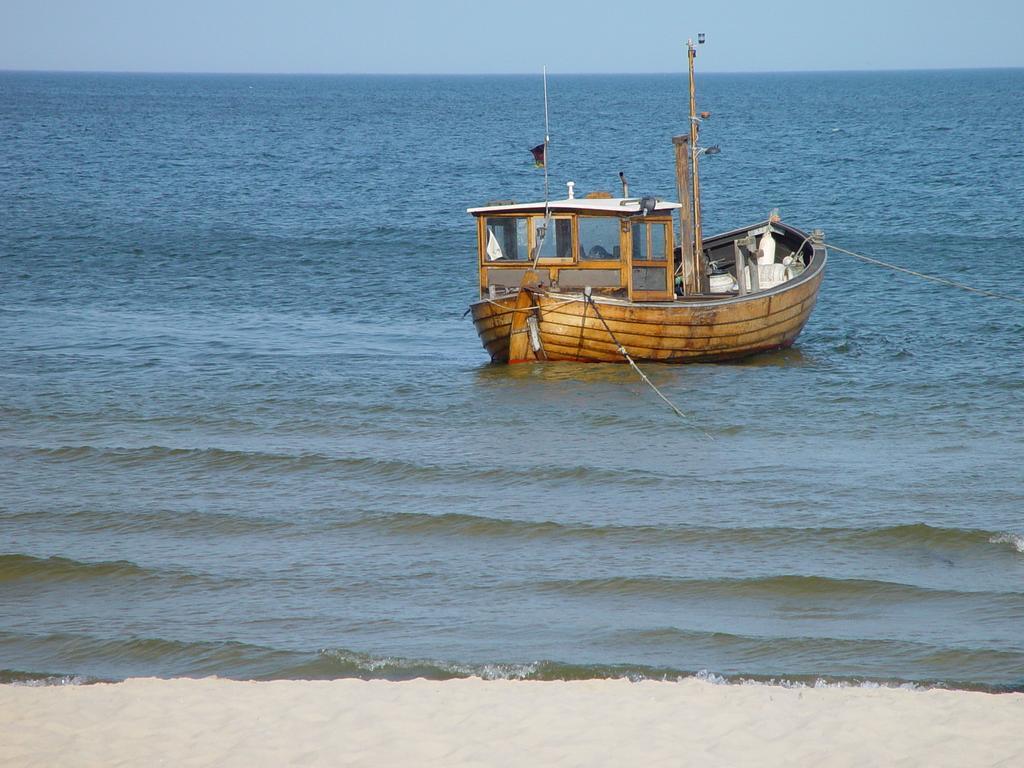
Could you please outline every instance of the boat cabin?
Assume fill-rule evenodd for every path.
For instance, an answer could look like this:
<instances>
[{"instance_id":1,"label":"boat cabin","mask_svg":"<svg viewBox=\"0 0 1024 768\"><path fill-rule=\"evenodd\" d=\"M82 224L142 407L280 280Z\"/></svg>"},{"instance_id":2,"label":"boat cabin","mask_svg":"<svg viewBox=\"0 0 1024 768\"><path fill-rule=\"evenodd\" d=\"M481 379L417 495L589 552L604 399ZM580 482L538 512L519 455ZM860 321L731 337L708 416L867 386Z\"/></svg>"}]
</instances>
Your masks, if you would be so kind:
<instances>
[{"instance_id":1,"label":"boat cabin","mask_svg":"<svg viewBox=\"0 0 1024 768\"><path fill-rule=\"evenodd\" d=\"M650 198L588 197L553 201L546 205L551 224L545 226L545 203L497 203L467 210L477 218L480 289L482 297L494 298L517 292L535 257L540 284L553 292L579 292L589 287L596 293L639 301L671 301L674 297L675 251L672 215L682 205Z\"/></svg>"}]
</instances>

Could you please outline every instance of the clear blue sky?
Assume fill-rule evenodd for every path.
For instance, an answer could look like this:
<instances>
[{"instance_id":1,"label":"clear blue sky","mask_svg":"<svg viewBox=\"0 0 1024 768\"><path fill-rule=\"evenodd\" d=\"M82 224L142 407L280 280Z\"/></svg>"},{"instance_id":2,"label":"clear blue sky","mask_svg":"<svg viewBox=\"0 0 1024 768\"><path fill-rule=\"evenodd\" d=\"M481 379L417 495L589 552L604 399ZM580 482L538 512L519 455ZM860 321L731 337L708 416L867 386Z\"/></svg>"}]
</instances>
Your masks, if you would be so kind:
<instances>
[{"instance_id":1,"label":"clear blue sky","mask_svg":"<svg viewBox=\"0 0 1024 768\"><path fill-rule=\"evenodd\" d=\"M1024 0L918 0L855 0L838 3L827 0L707 0L702 4L662 0L603 2L599 0L494 2L445 0L0 0L0 69L87 70L187 72L374 73L484 73L537 72L544 63L553 72L673 72L682 68L685 38L706 31L709 43L700 54L703 71L760 71L1024 66Z\"/></svg>"}]
</instances>

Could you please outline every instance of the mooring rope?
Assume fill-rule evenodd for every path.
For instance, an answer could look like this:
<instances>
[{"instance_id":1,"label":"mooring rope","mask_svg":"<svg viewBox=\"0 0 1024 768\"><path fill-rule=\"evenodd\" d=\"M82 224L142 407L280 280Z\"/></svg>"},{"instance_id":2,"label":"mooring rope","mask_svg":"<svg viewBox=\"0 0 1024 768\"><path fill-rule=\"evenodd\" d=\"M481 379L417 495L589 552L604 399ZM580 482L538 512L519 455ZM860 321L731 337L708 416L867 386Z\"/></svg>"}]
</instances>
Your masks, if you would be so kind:
<instances>
[{"instance_id":1,"label":"mooring rope","mask_svg":"<svg viewBox=\"0 0 1024 768\"><path fill-rule=\"evenodd\" d=\"M685 420L687 416L653 384L632 358L624 347L618 340L605 320L592 296L585 294L585 299L594 309L596 314L615 345L618 351L640 377L672 410L676 415ZM701 430L708 439L715 440L712 436L705 431Z\"/></svg>"},{"instance_id":2,"label":"mooring rope","mask_svg":"<svg viewBox=\"0 0 1024 768\"><path fill-rule=\"evenodd\" d=\"M992 291L985 290L947 279L915 271L860 254L828 243L824 243L826 248L843 253L864 261L870 263L917 277L982 295L1016 302L1024 304L1024 298L1004 294Z\"/></svg>"}]
</instances>

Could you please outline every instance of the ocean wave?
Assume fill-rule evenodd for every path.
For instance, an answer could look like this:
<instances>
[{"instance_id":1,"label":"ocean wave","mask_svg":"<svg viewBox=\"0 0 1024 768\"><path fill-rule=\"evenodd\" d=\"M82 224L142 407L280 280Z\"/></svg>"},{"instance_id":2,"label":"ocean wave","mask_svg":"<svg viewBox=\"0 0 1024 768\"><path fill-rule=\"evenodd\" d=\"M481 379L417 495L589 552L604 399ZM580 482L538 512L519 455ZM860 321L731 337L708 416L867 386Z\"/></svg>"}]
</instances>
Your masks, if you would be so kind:
<instances>
[{"instance_id":1,"label":"ocean wave","mask_svg":"<svg viewBox=\"0 0 1024 768\"><path fill-rule=\"evenodd\" d=\"M577 535L586 535L587 528L568 526L552 521L542 521L538 522L497 518L460 513L429 514L423 513L396 512L371 514L358 518L331 523L330 528L365 528L393 533L422 535L427 534L492 537L521 537L526 538Z\"/></svg>"},{"instance_id":2,"label":"ocean wave","mask_svg":"<svg viewBox=\"0 0 1024 768\"><path fill-rule=\"evenodd\" d=\"M1024 660L1024 652L990 647L965 647L886 637L841 637L822 635L758 635L688 629L667 626L643 629L621 630L610 636L617 646L692 655L708 655L732 659L734 665L749 668L770 666L781 669L792 669L825 666L836 669L865 669L880 659L886 659L889 668L908 667L960 673L973 672L996 663L1004 669L1017 669Z\"/></svg>"},{"instance_id":3,"label":"ocean wave","mask_svg":"<svg viewBox=\"0 0 1024 768\"><path fill-rule=\"evenodd\" d=\"M901 583L866 579L842 579L813 575L775 575L760 577L708 579L677 578L665 576L639 577L617 576L605 578L553 579L527 583L522 586L544 592L556 592L574 596L697 599L748 598L764 599L769 598L802 599L826 598L832 601L869 600L876 605L880 600L892 602L955 598L976 593L944 589L936 589ZM1015 597L1016 593L988 593Z\"/></svg>"},{"instance_id":4,"label":"ocean wave","mask_svg":"<svg viewBox=\"0 0 1024 768\"><path fill-rule=\"evenodd\" d=\"M293 526L293 521L263 517L256 517L228 512L210 512L195 510L156 509L142 510L115 509L103 510L89 508L67 511L46 509L26 511L8 515L0 514L0 518L8 522L37 525L43 522L63 528L89 532L127 533L134 532L162 532L203 536L216 535L238 535L275 532Z\"/></svg>"},{"instance_id":5,"label":"ocean wave","mask_svg":"<svg viewBox=\"0 0 1024 768\"><path fill-rule=\"evenodd\" d=\"M84 562L62 557L41 558L20 554L0 554L0 583L23 580L44 581L69 581L106 578L145 577L153 574L129 561L114 561Z\"/></svg>"},{"instance_id":6,"label":"ocean wave","mask_svg":"<svg viewBox=\"0 0 1024 768\"><path fill-rule=\"evenodd\" d=\"M99 467L144 468L154 466L171 467L179 470L193 468L204 471L302 473L337 472L350 479L396 482L459 482L476 483L484 480L490 487L518 487L523 483L581 481L648 488L655 484L672 481L672 478L649 472L603 468L584 465L493 466L482 470L477 463L428 463L403 459L362 456L337 457L315 452L279 452L234 450L218 448L175 448L157 445L131 448L84 445L46 448L7 449L8 453L26 453L42 459L80 463Z\"/></svg>"},{"instance_id":7,"label":"ocean wave","mask_svg":"<svg viewBox=\"0 0 1024 768\"><path fill-rule=\"evenodd\" d=\"M517 519L460 513L387 512L367 514L358 518L330 523L331 528L365 528L400 534L539 539L602 539L623 543L640 543L650 545L683 543L791 547L796 543L809 544L859 546L871 549L918 548L951 550L992 549L992 544L1008 544L1020 551L1024 551L1024 537L995 531L937 527L919 523L873 528L809 527L726 527L571 523L548 520Z\"/></svg>"},{"instance_id":8,"label":"ocean wave","mask_svg":"<svg viewBox=\"0 0 1024 768\"><path fill-rule=\"evenodd\" d=\"M809 673L763 674L746 672L712 673L707 670L625 663L577 663L549 660L526 662L469 662L397 656L380 656L343 649L321 649L317 657L297 667L280 670L280 676L290 679L327 679L346 678L404 680L420 678L439 680L457 679L565 681L607 679L677 681L692 677L716 680L725 684L765 684L804 687L945 687L979 690L1021 690L1024 682L996 683L971 682L968 675L976 667L988 664L993 654L1005 657L1006 669L1021 664L1021 654L980 649L936 648L930 645L901 641L867 639L840 641L849 646L846 652L849 668L860 666L854 662L868 649L903 659L917 658L934 661L940 655L944 656L943 665L929 667L936 673L930 677L911 678L875 676L865 672L829 675ZM793 668L818 666L822 651L830 648L835 641L827 638L782 638L797 644L781 662L769 651L780 639L769 637L755 638L717 633L689 632L694 636L712 640L717 644L761 646L765 658L773 658L776 664L793 663ZM753 667L757 663L740 655L741 663ZM940 670L967 675L939 674Z\"/></svg>"},{"instance_id":9,"label":"ocean wave","mask_svg":"<svg viewBox=\"0 0 1024 768\"><path fill-rule=\"evenodd\" d=\"M223 586L224 580L214 580L203 574L177 570L171 571L146 568L125 560L88 562L57 556L43 558L18 553L0 554L0 584L17 582L34 583L60 583L65 584L94 582L101 580L124 583L163 580L176 587L212 581Z\"/></svg>"},{"instance_id":10,"label":"ocean wave","mask_svg":"<svg viewBox=\"0 0 1024 768\"><path fill-rule=\"evenodd\" d=\"M118 680L133 676L200 677L211 675L238 680L287 680L378 679L397 681L416 679L445 680L457 679L565 681L581 680L678 681L693 677L723 684L767 684L799 687L894 686L948 687L976 690L1022 690L1024 683L970 681L971 669L990 663L993 654L1006 657L1005 668L1020 667L1020 654L977 649L936 648L922 644L883 640L841 641L854 647L846 655L850 669L865 651L888 653L895 658L924 660L936 674L929 677L884 677L858 672L828 675L801 673L765 674L627 663L576 663L552 660L518 661L468 661L373 654L342 648L325 648L312 652L280 649L234 641L189 642L157 638L104 638L66 634L39 637L0 632L0 645L9 657L21 646L30 646L41 667L65 668L65 672L0 670L0 682L36 685L63 685ZM779 664L791 664L794 668L819 666L820 651L836 641L825 638L803 638L800 647L788 648ZM667 629L656 631L722 645L771 647L781 640ZM735 654L740 664L756 668L756 659ZM961 676L938 674L941 670L965 673ZM797 638L781 638L792 646Z\"/></svg>"},{"instance_id":11,"label":"ocean wave","mask_svg":"<svg viewBox=\"0 0 1024 768\"><path fill-rule=\"evenodd\" d=\"M1003 533L989 537L988 541L993 544L1010 545L1017 553L1024 553L1024 536L1008 533Z\"/></svg>"},{"instance_id":12,"label":"ocean wave","mask_svg":"<svg viewBox=\"0 0 1024 768\"><path fill-rule=\"evenodd\" d=\"M1005 534L997 532L978 529L967 529L951 527L937 527L922 523L915 523L870 529L855 530L851 532L851 538L880 546L922 546L949 549L967 549L985 547L989 544L1003 542L993 540Z\"/></svg>"},{"instance_id":13,"label":"ocean wave","mask_svg":"<svg viewBox=\"0 0 1024 768\"><path fill-rule=\"evenodd\" d=\"M34 665L49 671L21 672L17 674L56 678L78 676L87 679L114 680L132 676L185 677L216 675L240 679L277 679L283 677L280 672L298 664L304 659L315 658L317 654L296 652L234 641L188 641L156 637L101 637L78 633L59 633L40 635L0 631L0 646L8 660L24 653L33 659Z\"/></svg>"}]
</instances>

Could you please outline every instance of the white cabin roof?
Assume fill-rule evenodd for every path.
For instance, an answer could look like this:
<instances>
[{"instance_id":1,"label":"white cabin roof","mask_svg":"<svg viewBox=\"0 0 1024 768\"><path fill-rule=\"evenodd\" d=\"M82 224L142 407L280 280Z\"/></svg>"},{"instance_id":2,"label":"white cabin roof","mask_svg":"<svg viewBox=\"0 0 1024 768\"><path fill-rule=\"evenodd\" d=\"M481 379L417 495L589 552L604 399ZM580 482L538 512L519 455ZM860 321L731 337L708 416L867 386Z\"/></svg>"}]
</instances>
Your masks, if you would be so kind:
<instances>
[{"instance_id":1,"label":"white cabin roof","mask_svg":"<svg viewBox=\"0 0 1024 768\"><path fill-rule=\"evenodd\" d=\"M640 198L573 198L548 202L549 210L560 212L586 212L613 214L640 214ZM467 212L474 215L489 213L510 213L518 211L529 211L544 210L545 202L531 202L533 203L505 204L468 208ZM673 211L682 207L681 203L658 200L655 207L655 212Z\"/></svg>"}]
</instances>

